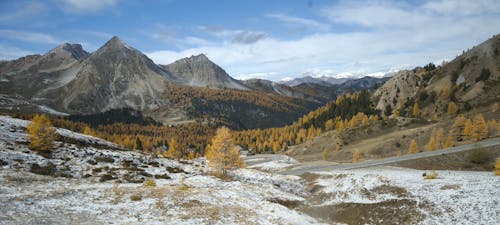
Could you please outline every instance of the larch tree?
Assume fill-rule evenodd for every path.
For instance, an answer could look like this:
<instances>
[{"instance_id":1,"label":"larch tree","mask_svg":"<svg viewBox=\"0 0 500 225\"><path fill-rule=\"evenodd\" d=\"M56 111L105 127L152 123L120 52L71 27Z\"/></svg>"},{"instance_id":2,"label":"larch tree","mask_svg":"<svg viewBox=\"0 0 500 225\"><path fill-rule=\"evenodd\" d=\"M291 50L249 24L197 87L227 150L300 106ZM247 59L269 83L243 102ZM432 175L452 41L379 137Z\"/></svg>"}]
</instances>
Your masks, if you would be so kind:
<instances>
[{"instance_id":1,"label":"larch tree","mask_svg":"<svg viewBox=\"0 0 500 225\"><path fill-rule=\"evenodd\" d=\"M53 148L54 144L53 143L56 138L56 134L55 129L52 125L49 119L44 115L35 115L32 120L32 122L28 125L27 130L28 135L30 139L29 148L33 150L45 152L49 151Z\"/></svg>"},{"instance_id":2,"label":"larch tree","mask_svg":"<svg viewBox=\"0 0 500 225\"><path fill-rule=\"evenodd\" d=\"M452 116L456 115L457 111L457 105L452 101L450 101L449 105L448 103L447 114L448 116Z\"/></svg>"},{"instance_id":3,"label":"larch tree","mask_svg":"<svg viewBox=\"0 0 500 225\"><path fill-rule=\"evenodd\" d=\"M352 157L352 161L353 163L362 162L364 160L359 150L360 149L355 149L355 150Z\"/></svg>"},{"instance_id":4,"label":"larch tree","mask_svg":"<svg viewBox=\"0 0 500 225\"><path fill-rule=\"evenodd\" d=\"M455 146L454 145L454 140L452 136L453 135L448 135L443 146L443 148L447 148Z\"/></svg>"},{"instance_id":5,"label":"larch tree","mask_svg":"<svg viewBox=\"0 0 500 225\"><path fill-rule=\"evenodd\" d=\"M171 158L177 159L177 160L182 158L183 156L183 154L181 150L178 142L173 138L171 138L169 142L169 147L167 152L167 156Z\"/></svg>"},{"instance_id":6,"label":"larch tree","mask_svg":"<svg viewBox=\"0 0 500 225\"><path fill-rule=\"evenodd\" d=\"M322 153L323 159L324 160L328 160L330 155L330 152L328 148L325 148Z\"/></svg>"},{"instance_id":7,"label":"larch tree","mask_svg":"<svg viewBox=\"0 0 500 225\"><path fill-rule=\"evenodd\" d=\"M486 139L488 136L488 127L486 122L482 114L477 114L474 118L471 134L471 137L473 141L478 141L484 139Z\"/></svg>"},{"instance_id":8,"label":"larch tree","mask_svg":"<svg viewBox=\"0 0 500 225\"><path fill-rule=\"evenodd\" d=\"M466 123L467 123L467 119L462 115L460 115L456 117L454 122L450 130L450 134L454 139L456 141L461 141L464 139L464 135L463 135Z\"/></svg>"},{"instance_id":9,"label":"larch tree","mask_svg":"<svg viewBox=\"0 0 500 225\"><path fill-rule=\"evenodd\" d=\"M420 115L420 108L418 103L416 102L413 106L412 112L412 116L415 117L419 117Z\"/></svg>"},{"instance_id":10,"label":"larch tree","mask_svg":"<svg viewBox=\"0 0 500 225\"><path fill-rule=\"evenodd\" d=\"M462 136L469 140L472 139L473 125L472 121L470 119L466 119L462 135L464 135Z\"/></svg>"},{"instance_id":11,"label":"larch tree","mask_svg":"<svg viewBox=\"0 0 500 225\"><path fill-rule=\"evenodd\" d=\"M230 130L226 126L221 128L217 129L216 134L212 140L211 147L207 151L205 155L208 162L208 166L212 169L214 174L218 176L225 177L227 174L228 170L236 168L244 167L245 164L240 156L240 152L239 151L234 144L232 139Z\"/></svg>"},{"instance_id":12,"label":"larch tree","mask_svg":"<svg viewBox=\"0 0 500 225\"><path fill-rule=\"evenodd\" d=\"M417 143L415 139L413 139L410 144L408 151L408 154L414 154L419 152L419 148Z\"/></svg>"}]
</instances>

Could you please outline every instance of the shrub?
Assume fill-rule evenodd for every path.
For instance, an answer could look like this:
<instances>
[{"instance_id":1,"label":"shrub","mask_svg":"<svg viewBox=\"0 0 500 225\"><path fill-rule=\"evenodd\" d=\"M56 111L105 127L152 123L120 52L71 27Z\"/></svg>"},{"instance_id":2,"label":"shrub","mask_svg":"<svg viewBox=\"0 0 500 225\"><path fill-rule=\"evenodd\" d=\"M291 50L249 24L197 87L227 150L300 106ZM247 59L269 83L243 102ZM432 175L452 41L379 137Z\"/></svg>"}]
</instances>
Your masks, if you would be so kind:
<instances>
[{"instance_id":1,"label":"shrub","mask_svg":"<svg viewBox=\"0 0 500 225\"><path fill-rule=\"evenodd\" d=\"M144 181L143 185L146 187L152 187L156 186L156 183L154 179L148 179Z\"/></svg>"},{"instance_id":2,"label":"shrub","mask_svg":"<svg viewBox=\"0 0 500 225\"><path fill-rule=\"evenodd\" d=\"M438 173L435 171L431 171L433 172L427 173L425 174L424 179L437 179L438 177Z\"/></svg>"},{"instance_id":3,"label":"shrub","mask_svg":"<svg viewBox=\"0 0 500 225\"><path fill-rule=\"evenodd\" d=\"M487 153L487 152L480 150L474 150L467 157L470 162L476 164L482 164L488 162L490 159L490 154Z\"/></svg>"},{"instance_id":4,"label":"shrub","mask_svg":"<svg viewBox=\"0 0 500 225\"><path fill-rule=\"evenodd\" d=\"M138 195L131 195L130 198L131 201L141 201L142 200L142 196Z\"/></svg>"}]
</instances>

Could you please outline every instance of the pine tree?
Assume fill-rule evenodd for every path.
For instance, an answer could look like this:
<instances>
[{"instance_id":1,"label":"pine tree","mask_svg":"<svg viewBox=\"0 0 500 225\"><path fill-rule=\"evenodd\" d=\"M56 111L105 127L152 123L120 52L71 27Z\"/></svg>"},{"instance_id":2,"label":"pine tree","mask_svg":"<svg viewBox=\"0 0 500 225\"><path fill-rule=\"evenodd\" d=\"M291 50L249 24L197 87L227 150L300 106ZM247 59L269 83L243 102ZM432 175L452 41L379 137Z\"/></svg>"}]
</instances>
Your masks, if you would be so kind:
<instances>
[{"instance_id":1,"label":"pine tree","mask_svg":"<svg viewBox=\"0 0 500 225\"><path fill-rule=\"evenodd\" d=\"M56 134L55 129L52 125L49 119L44 115L35 115L32 120L32 122L28 125L27 130L28 135L30 139L29 147L33 150L40 151L49 151L54 147L53 143L56 138Z\"/></svg>"},{"instance_id":2,"label":"pine tree","mask_svg":"<svg viewBox=\"0 0 500 225\"><path fill-rule=\"evenodd\" d=\"M448 103L447 114L448 116L452 116L456 115L457 111L457 107L455 103L452 101L450 101L449 105Z\"/></svg>"},{"instance_id":3,"label":"pine tree","mask_svg":"<svg viewBox=\"0 0 500 225\"><path fill-rule=\"evenodd\" d=\"M452 136L451 135L447 135L449 136L447 137L445 142L443 146L443 148L447 148L455 146L454 145L454 141Z\"/></svg>"},{"instance_id":4,"label":"pine tree","mask_svg":"<svg viewBox=\"0 0 500 225\"><path fill-rule=\"evenodd\" d=\"M364 160L359 150L360 149L355 149L355 150L352 157L352 161L353 163L362 162Z\"/></svg>"},{"instance_id":5,"label":"pine tree","mask_svg":"<svg viewBox=\"0 0 500 225\"><path fill-rule=\"evenodd\" d=\"M208 162L209 167L213 170L214 174L218 175L223 177L227 175L227 171L234 168L243 167L244 163L240 156L240 154L238 150L235 146L232 139L230 131L226 126L221 128L217 129L215 137L212 140L212 144L210 148L206 153L206 157Z\"/></svg>"},{"instance_id":6,"label":"pine tree","mask_svg":"<svg viewBox=\"0 0 500 225\"><path fill-rule=\"evenodd\" d=\"M473 141L477 141L488 138L488 127L486 122L482 114L477 114L474 118L474 120L471 132L471 137Z\"/></svg>"},{"instance_id":7,"label":"pine tree","mask_svg":"<svg viewBox=\"0 0 500 225\"><path fill-rule=\"evenodd\" d=\"M417 143L415 139L413 139L410 144L408 151L408 154L412 154L417 153L419 152L419 148Z\"/></svg>"},{"instance_id":8,"label":"pine tree","mask_svg":"<svg viewBox=\"0 0 500 225\"><path fill-rule=\"evenodd\" d=\"M143 147L141 139L138 137L136 137L135 145L135 149L138 150L143 150Z\"/></svg>"}]
</instances>

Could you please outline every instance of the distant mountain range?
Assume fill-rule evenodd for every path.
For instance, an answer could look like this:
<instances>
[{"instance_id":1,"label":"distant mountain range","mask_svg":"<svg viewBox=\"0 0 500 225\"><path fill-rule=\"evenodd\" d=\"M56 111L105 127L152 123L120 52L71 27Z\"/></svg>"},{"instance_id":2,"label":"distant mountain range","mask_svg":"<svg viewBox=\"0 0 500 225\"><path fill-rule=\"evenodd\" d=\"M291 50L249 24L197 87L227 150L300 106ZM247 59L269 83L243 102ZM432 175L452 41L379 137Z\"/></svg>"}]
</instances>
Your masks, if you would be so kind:
<instances>
[{"instance_id":1,"label":"distant mountain range","mask_svg":"<svg viewBox=\"0 0 500 225\"><path fill-rule=\"evenodd\" d=\"M168 65L158 65L138 50L126 44L117 37L114 37L93 53L86 52L81 45L65 43L42 55L32 55L9 61L0 61L0 111L30 113L42 112L59 115L75 114L100 114L110 110L126 108L139 111L163 123L175 123L203 118L210 118L237 128L247 128L277 126L289 123L305 113L335 98L338 94L365 89L371 89L382 84L387 79L369 78L317 82L313 79L309 82L303 82L297 85L287 85L265 80L256 79L243 81L234 79L220 67L211 61L203 54L178 60Z\"/></svg>"}]
</instances>

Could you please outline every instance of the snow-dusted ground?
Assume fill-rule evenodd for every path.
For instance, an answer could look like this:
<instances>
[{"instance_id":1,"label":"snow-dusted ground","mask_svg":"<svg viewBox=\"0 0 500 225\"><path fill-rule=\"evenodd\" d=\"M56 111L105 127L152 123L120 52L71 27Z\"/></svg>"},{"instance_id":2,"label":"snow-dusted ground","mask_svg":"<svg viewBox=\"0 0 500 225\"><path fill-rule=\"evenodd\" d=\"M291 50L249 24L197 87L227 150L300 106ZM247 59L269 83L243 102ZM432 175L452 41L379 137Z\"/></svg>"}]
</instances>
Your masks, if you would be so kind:
<instances>
[{"instance_id":1,"label":"snow-dusted ground","mask_svg":"<svg viewBox=\"0 0 500 225\"><path fill-rule=\"evenodd\" d=\"M317 206L335 205L346 203L352 203L361 205L378 204L391 201L408 200L416 202L416 212L424 217L418 223L425 224L498 224L500 217L500 176L494 176L492 172L446 171L436 171L439 175L437 179L424 179L422 175L425 171L393 167L378 167L345 171L315 173L321 176L315 180L312 185L317 185L320 190L314 195L323 195L323 201L317 202Z\"/></svg>"},{"instance_id":2,"label":"snow-dusted ground","mask_svg":"<svg viewBox=\"0 0 500 225\"><path fill-rule=\"evenodd\" d=\"M233 181L224 181L208 175L204 158L183 163L163 158L155 158L131 151L119 151L120 147L100 139L62 129L57 129L58 134L72 140L77 140L78 144L56 142L57 147L48 158L31 151L27 146L28 139L24 129L29 122L0 115L0 224L239 224L319 224L317 220L301 212L291 209L305 201L305 181L299 177L269 174L250 169L233 170ZM143 186L143 180L154 179L157 184L153 187Z\"/></svg>"},{"instance_id":3,"label":"snow-dusted ground","mask_svg":"<svg viewBox=\"0 0 500 225\"><path fill-rule=\"evenodd\" d=\"M333 224L338 223L361 224L497 224L500 217L500 177L488 172L438 171L438 179L426 180L421 176L424 171L392 167L381 167L307 174L302 178L297 176L281 175L266 172L286 169L289 165L298 164L295 160L278 156L268 157L252 156L251 167L262 170L240 169L229 172L233 180L226 181L207 175L208 170L204 158L183 162L179 162L163 158L156 158L131 151L121 151L121 147L107 141L57 128L58 134L66 138L66 142L58 142L50 157L40 155L27 148L28 139L24 129L29 122L0 115L0 224L318 224L322 222ZM145 187L142 182L148 179L155 179L156 187Z\"/></svg>"}]
</instances>

